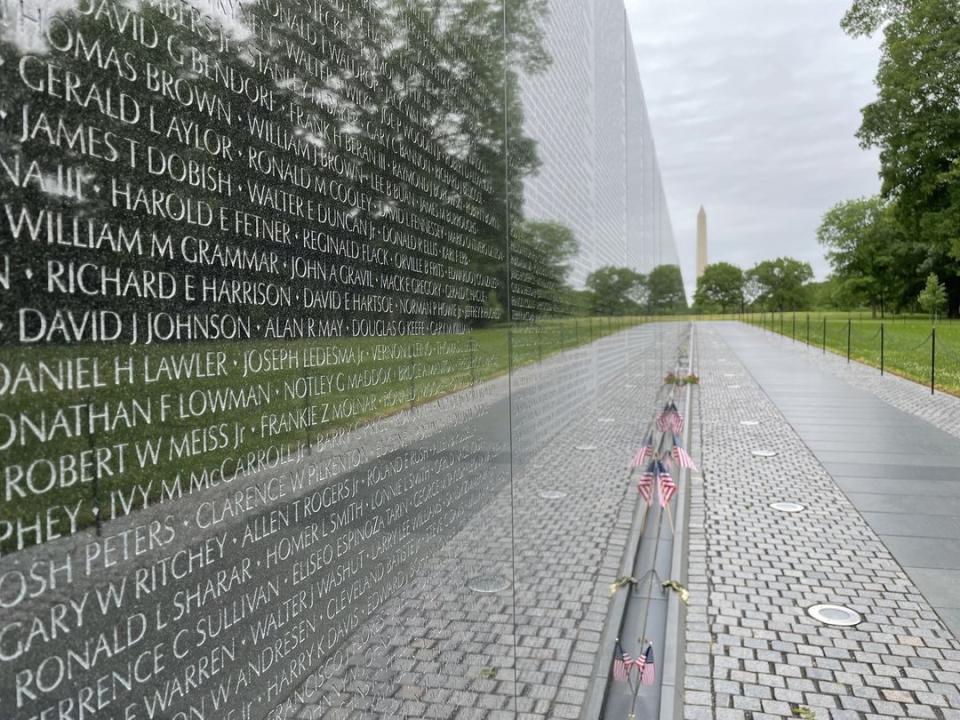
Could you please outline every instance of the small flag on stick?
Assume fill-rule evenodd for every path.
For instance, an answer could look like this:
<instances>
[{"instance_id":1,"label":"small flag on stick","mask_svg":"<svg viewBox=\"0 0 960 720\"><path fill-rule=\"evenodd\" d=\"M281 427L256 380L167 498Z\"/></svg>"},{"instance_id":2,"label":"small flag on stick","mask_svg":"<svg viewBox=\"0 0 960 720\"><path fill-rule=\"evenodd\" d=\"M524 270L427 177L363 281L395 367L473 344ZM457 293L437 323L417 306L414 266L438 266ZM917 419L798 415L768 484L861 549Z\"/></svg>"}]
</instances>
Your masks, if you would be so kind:
<instances>
[{"instance_id":1,"label":"small flag on stick","mask_svg":"<svg viewBox=\"0 0 960 720\"><path fill-rule=\"evenodd\" d=\"M648 686L655 682L656 674L653 647L651 643L647 648L642 659L637 661L638 670L640 671L641 683Z\"/></svg>"},{"instance_id":2,"label":"small flag on stick","mask_svg":"<svg viewBox=\"0 0 960 720\"><path fill-rule=\"evenodd\" d=\"M680 439L678 435L674 434L672 455L677 464L681 468L695 470L697 469L695 464L688 452L682 447Z\"/></svg>"},{"instance_id":3,"label":"small flag on stick","mask_svg":"<svg viewBox=\"0 0 960 720\"><path fill-rule=\"evenodd\" d=\"M659 414L658 414L656 422L659 429L663 432L665 432L671 428L673 423L672 412L669 402Z\"/></svg>"},{"instance_id":4,"label":"small flag on stick","mask_svg":"<svg viewBox=\"0 0 960 720\"><path fill-rule=\"evenodd\" d=\"M661 507L666 508L677 491L677 486L669 472L662 463L657 462L657 474L660 503Z\"/></svg>"},{"instance_id":5,"label":"small flag on stick","mask_svg":"<svg viewBox=\"0 0 960 720\"><path fill-rule=\"evenodd\" d=\"M639 478L638 483L638 491L646 502L648 506L652 505L653 499L653 494L654 482L656 474L656 461L651 461Z\"/></svg>"},{"instance_id":6,"label":"small flag on stick","mask_svg":"<svg viewBox=\"0 0 960 720\"><path fill-rule=\"evenodd\" d=\"M652 449L653 440L652 435L648 434L643 440L643 444L634 457L630 465L630 470L633 470L643 465L653 454L653 447Z\"/></svg>"},{"instance_id":7,"label":"small flag on stick","mask_svg":"<svg viewBox=\"0 0 960 720\"><path fill-rule=\"evenodd\" d=\"M630 669L633 664L632 658L626 654L618 639L614 649L613 670L613 679L618 682L624 682L629 680Z\"/></svg>"},{"instance_id":8,"label":"small flag on stick","mask_svg":"<svg viewBox=\"0 0 960 720\"><path fill-rule=\"evenodd\" d=\"M671 411L671 428L674 434L682 433L684 425L684 420L675 404L671 401L670 405Z\"/></svg>"},{"instance_id":9,"label":"small flag on stick","mask_svg":"<svg viewBox=\"0 0 960 720\"><path fill-rule=\"evenodd\" d=\"M671 432L678 434L682 432L684 426L684 422L683 418L675 404L671 401L666 405L657 418L657 426L663 432Z\"/></svg>"}]
</instances>

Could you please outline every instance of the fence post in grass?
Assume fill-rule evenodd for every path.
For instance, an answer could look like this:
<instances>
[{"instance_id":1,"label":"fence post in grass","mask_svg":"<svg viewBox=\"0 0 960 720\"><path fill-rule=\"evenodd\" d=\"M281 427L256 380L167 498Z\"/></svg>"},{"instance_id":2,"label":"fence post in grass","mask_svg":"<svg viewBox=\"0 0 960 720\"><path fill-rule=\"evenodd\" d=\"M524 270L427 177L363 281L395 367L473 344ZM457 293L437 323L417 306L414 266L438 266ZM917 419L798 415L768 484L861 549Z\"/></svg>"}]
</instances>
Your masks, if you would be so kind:
<instances>
[{"instance_id":1,"label":"fence post in grass","mask_svg":"<svg viewBox=\"0 0 960 720\"><path fill-rule=\"evenodd\" d=\"M560 333L560 348L561 352L565 350L565 337L563 321L561 320L559 325Z\"/></svg>"},{"instance_id":2,"label":"fence post in grass","mask_svg":"<svg viewBox=\"0 0 960 720\"><path fill-rule=\"evenodd\" d=\"M806 316L806 343L809 348L810 342L810 317L809 312Z\"/></svg>"},{"instance_id":3,"label":"fence post in grass","mask_svg":"<svg viewBox=\"0 0 960 720\"><path fill-rule=\"evenodd\" d=\"M792 339L795 343L796 339L796 312L794 309L793 313L792 324Z\"/></svg>"},{"instance_id":4,"label":"fence post in grass","mask_svg":"<svg viewBox=\"0 0 960 720\"><path fill-rule=\"evenodd\" d=\"M851 341L852 323L852 319L848 318L847 346L847 362L849 365L851 358Z\"/></svg>"},{"instance_id":5,"label":"fence post in grass","mask_svg":"<svg viewBox=\"0 0 960 720\"><path fill-rule=\"evenodd\" d=\"M880 328L880 369L882 377L884 374L884 360L885 338L885 333L884 324L882 321Z\"/></svg>"},{"instance_id":6,"label":"fence post in grass","mask_svg":"<svg viewBox=\"0 0 960 720\"><path fill-rule=\"evenodd\" d=\"M780 334L783 335L784 333L784 315L783 311L781 311L780 324Z\"/></svg>"},{"instance_id":7,"label":"fence post in grass","mask_svg":"<svg viewBox=\"0 0 960 720\"><path fill-rule=\"evenodd\" d=\"M537 328L537 338L538 358L538 362L542 363L543 356L542 347L542 330L538 323Z\"/></svg>"},{"instance_id":8,"label":"fence post in grass","mask_svg":"<svg viewBox=\"0 0 960 720\"><path fill-rule=\"evenodd\" d=\"M930 383L931 395L935 394L935 383L936 361L936 328L934 327L931 333L931 374Z\"/></svg>"},{"instance_id":9,"label":"fence post in grass","mask_svg":"<svg viewBox=\"0 0 960 720\"><path fill-rule=\"evenodd\" d=\"M826 342L827 320L825 315L823 318L822 344L823 354L825 354L826 350Z\"/></svg>"}]
</instances>

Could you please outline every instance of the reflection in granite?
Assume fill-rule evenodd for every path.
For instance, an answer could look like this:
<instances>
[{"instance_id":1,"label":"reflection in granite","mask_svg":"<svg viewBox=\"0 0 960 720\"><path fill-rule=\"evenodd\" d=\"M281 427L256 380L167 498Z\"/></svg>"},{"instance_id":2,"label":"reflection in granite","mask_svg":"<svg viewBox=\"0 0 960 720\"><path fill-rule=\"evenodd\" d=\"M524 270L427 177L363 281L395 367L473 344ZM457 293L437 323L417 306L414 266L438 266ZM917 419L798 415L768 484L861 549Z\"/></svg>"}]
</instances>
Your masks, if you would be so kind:
<instances>
[{"instance_id":1,"label":"reflection in granite","mask_svg":"<svg viewBox=\"0 0 960 720\"><path fill-rule=\"evenodd\" d=\"M595 313L581 293L586 272L611 262L644 270L676 260L622 7L600 0L585 15L616 42L590 41L590 60L580 60L559 40L585 12L568 3L387 0L19 0L0 4L0 386L0 688L5 718L154 720L449 716L458 706L493 715L518 711L529 683L560 687L560 666L528 669L529 648L556 650L574 668L599 649L576 645L599 600L591 596L625 492L616 475L619 459L677 341L679 328ZM557 531L570 522L595 540L590 556L577 556L560 587ZM557 610L578 593L582 604L555 638L526 632ZM503 592L468 593L467 581L485 576L509 581ZM596 486L600 522L587 503L570 503L580 486ZM551 122L563 101L588 123ZM584 437L598 452L569 456ZM575 83L556 73L576 66ZM575 697L549 700L575 708Z\"/></svg>"}]
</instances>

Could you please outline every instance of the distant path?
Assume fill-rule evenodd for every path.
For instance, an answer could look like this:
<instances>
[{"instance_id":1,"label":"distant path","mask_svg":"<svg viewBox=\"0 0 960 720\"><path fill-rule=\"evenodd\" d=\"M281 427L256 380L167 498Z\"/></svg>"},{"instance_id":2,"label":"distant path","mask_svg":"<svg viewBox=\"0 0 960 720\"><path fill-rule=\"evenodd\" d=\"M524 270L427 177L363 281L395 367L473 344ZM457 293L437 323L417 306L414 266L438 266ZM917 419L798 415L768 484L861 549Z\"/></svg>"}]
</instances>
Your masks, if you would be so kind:
<instances>
[{"instance_id":1,"label":"distant path","mask_svg":"<svg viewBox=\"0 0 960 720\"><path fill-rule=\"evenodd\" d=\"M686 663L685 719L797 717L799 707L809 707L820 718L926 717L960 719L960 641L960 465L960 439L843 378L829 361L755 328L735 323L698 324L698 366L702 380L692 446L699 447L703 474L692 479ZM818 603L846 604L861 612L864 622L853 628L826 627L806 616L805 608ZM804 513L784 514L769 507L779 500L805 504ZM755 457L754 450L776 450L773 457ZM885 392L877 372L874 383Z\"/></svg>"}]
</instances>

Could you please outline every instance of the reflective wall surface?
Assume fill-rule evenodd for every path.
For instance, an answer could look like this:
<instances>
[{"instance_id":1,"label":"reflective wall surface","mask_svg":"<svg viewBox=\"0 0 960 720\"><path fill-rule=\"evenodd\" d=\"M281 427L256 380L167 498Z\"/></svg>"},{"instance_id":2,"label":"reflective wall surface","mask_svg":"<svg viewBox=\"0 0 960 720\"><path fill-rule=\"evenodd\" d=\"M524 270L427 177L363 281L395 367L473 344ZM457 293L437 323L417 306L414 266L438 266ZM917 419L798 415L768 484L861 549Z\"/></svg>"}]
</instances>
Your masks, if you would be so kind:
<instances>
[{"instance_id":1,"label":"reflective wall surface","mask_svg":"<svg viewBox=\"0 0 960 720\"><path fill-rule=\"evenodd\" d=\"M539 506L572 439L595 431L606 393L629 373L653 393L674 336L638 316L598 312L584 291L589 273L609 264L647 271L677 261L624 11L618 2L443 0L0 0L0 627L0 715L13 720L370 717L453 717L456 706L516 713L524 692L522 637L544 615L538 574L561 549L539 530L563 524L567 505Z\"/></svg>"}]
</instances>

